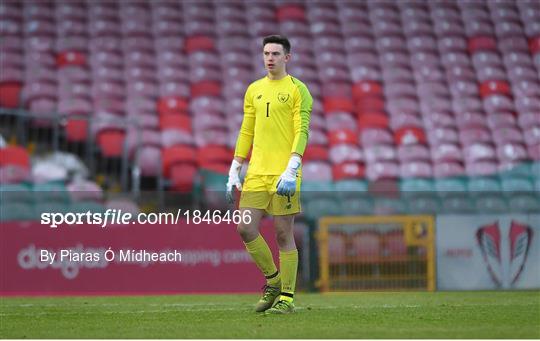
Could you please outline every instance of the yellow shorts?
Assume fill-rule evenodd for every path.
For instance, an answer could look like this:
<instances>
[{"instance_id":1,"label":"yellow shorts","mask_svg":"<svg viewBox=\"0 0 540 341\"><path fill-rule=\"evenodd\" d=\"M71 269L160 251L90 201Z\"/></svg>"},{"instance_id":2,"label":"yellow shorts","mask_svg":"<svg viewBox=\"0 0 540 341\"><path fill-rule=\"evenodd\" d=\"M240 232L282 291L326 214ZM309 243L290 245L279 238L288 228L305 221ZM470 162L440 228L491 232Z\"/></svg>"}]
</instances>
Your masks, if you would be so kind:
<instances>
[{"instance_id":1,"label":"yellow shorts","mask_svg":"<svg viewBox=\"0 0 540 341\"><path fill-rule=\"evenodd\" d=\"M289 197L277 195L276 190L280 175L253 175L247 174L243 184L239 205L240 208L251 208L264 209L269 215L286 215L299 213L301 211L300 196L301 176L297 175L296 190L295 194Z\"/></svg>"}]
</instances>

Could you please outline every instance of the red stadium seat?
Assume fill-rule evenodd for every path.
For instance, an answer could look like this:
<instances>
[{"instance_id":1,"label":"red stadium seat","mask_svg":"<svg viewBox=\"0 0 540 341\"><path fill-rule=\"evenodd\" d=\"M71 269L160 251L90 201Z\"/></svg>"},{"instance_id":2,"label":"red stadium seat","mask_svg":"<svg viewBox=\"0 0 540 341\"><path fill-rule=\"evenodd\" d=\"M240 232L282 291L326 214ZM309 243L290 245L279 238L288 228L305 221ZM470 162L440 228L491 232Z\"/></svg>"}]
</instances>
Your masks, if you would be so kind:
<instances>
[{"instance_id":1,"label":"red stadium seat","mask_svg":"<svg viewBox=\"0 0 540 341\"><path fill-rule=\"evenodd\" d=\"M302 6L294 4L287 4L279 7L276 11L276 16L277 20L281 22L286 20L297 21L305 21L306 19L305 9Z\"/></svg>"},{"instance_id":2,"label":"red stadium seat","mask_svg":"<svg viewBox=\"0 0 540 341\"><path fill-rule=\"evenodd\" d=\"M66 138L69 142L83 142L86 140L88 133L88 121L84 119L68 119L65 126Z\"/></svg>"},{"instance_id":3,"label":"red stadium seat","mask_svg":"<svg viewBox=\"0 0 540 341\"><path fill-rule=\"evenodd\" d=\"M211 51L215 50L215 44L213 39L209 37L205 36L194 36L187 38L185 42L185 50L188 54L197 51Z\"/></svg>"},{"instance_id":4,"label":"red stadium seat","mask_svg":"<svg viewBox=\"0 0 540 341\"><path fill-rule=\"evenodd\" d=\"M30 165L30 157L27 150L25 148L18 146L9 146L0 149L0 166L4 167L5 166L18 166L25 169L29 169Z\"/></svg>"},{"instance_id":5,"label":"red stadium seat","mask_svg":"<svg viewBox=\"0 0 540 341\"><path fill-rule=\"evenodd\" d=\"M416 143L424 144L427 142L424 130L420 128L414 127L405 127L398 129L395 133L395 141L396 145L413 144L418 144Z\"/></svg>"},{"instance_id":6,"label":"red stadium seat","mask_svg":"<svg viewBox=\"0 0 540 341\"><path fill-rule=\"evenodd\" d=\"M328 149L322 146L315 145L313 146L308 146L305 151L303 156L303 160L304 162L309 161L328 161L329 157L329 153Z\"/></svg>"},{"instance_id":7,"label":"red stadium seat","mask_svg":"<svg viewBox=\"0 0 540 341\"><path fill-rule=\"evenodd\" d=\"M368 128L389 128L389 117L381 112L367 112L365 113L360 113L358 117L358 126L360 130Z\"/></svg>"},{"instance_id":8,"label":"red stadium seat","mask_svg":"<svg viewBox=\"0 0 540 341\"><path fill-rule=\"evenodd\" d=\"M536 36L538 37L531 38L529 41L529 48L532 55L534 55L538 53L540 53L540 36Z\"/></svg>"},{"instance_id":9,"label":"red stadium seat","mask_svg":"<svg viewBox=\"0 0 540 341\"><path fill-rule=\"evenodd\" d=\"M86 64L86 56L84 53L77 51L66 51L59 53L57 56L57 66L60 68L70 66L85 66Z\"/></svg>"},{"instance_id":10,"label":"red stadium seat","mask_svg":"<svg viewBox=\"0 0 540 341\"><path fill-rule=\"evenodd\" d=\"M340 97L327 97L325 98L324 99L324 109L325 113L336 112L347 112L351 113L354 112L354 105L351 99Z\"/></svg>"},{"instance_id":11,"label":"red stadium seat","mask_svg":"<svg viewBox=\"0 0 540 341\"><path fill-rule=\"evenodd\" d=\"M365 167L362 163L356 162L351 162L350 161L337 164L333 165L332 169L333 177L335 181L347 179L360 179L365 177Z\"/></svg>"},{"instance_id":12,"label":"red stadium seat","mask_svg":"<svg viewBox=\"0 0 540 341\"><path fill-rule=\"evenodd\" d=\"M192 130L192 124L190 116L182 114L163 113L159 115L160 119L159 125L161 130L171 129L182 130L189 132L193 131Z\"/></svg>"},{"instance_id":13,"label":"red stadium seat","mask_svg":"<svg viewBox=\"0 0 540 341\"><path fill-rule=\"evenodd\" d=\"M195 149L189 146L175 145L177 146L167 147L162 149L162 163L163 173L166 178L170 178L172 167L177 164L186 164L197 165L197 154Z\"/></svg>"},{"instance_id":14,"label":"red stadium seat","mask_svg":"<svg viewBox=\"0 0 540 341\"><path fill-rule=\"evenodd\" d=\"M352 89L353 97L357 100L364 97L369 97L373 96L378 97L383 95L383 91L382 87L380 83L375 81L363 80L365 81L359 81L354 84Z\"/></svg>"},{"instance_id":15,"label":"red stadium seat","mask_svg":"<svg viewBox=\"0 0 540 341\"><path fill-rule=\"evenodd\" d=\"M0 106L7 108L16 108L20 105L20 101L23 85L19 82L10 81L8 82L0 82Z\"/></svg>"},{"instance_id":16,"label":"red stadium seat","mask_svg":"<svg viewBox=\"0 0 540 341\"><path fill-rule=\"evenodd\" d=\"M480 93L482 97L486 97L492 94L500 94L505 95L510 97L511 95L511 91L509 83L505 81L501 80L490 80L482 83L481 82L480 89Z\"/></svg>"},{"instance_id":17,"label":"red stadium seat","mask_svg":"<svg viewBox=\"0 0 540 341\"><path fill-rule=\"evenodd\" d=\"M478 37L473 37L469 39L468 48L470 53L474 55L475 52L488 50L489 51L497 51L497 45L496 41L493 37L487 36L476 36Z\"/></svg>"},{"instance_id":18,"label":"red stadium seat","mask_svg":"<svg viewBox=\"0 0 540 341\"><path fill-rule=\"evenodd\" d=\"M215 146L209 145L200 148L197 150L198 158L198 164L203 167L208 164L219 163L229 164L234 155L234 151L226 147L222 146Z\"/></svg>"},{"instance_id":19,"label":"red stadium seat","mask_svg":"<svg viewBox=\"0 0 540 341\"><path fill-rule=\"evenodd\" d=\"M374 97L367 97L359 98L356 102L356 111L361 113L365 112L376 111L384 111L385 109L385 102L383 98L382 97L378 97L372 96Z\"/></svg>"},{"instance_id":20,"label":"red stadium seat","mask_svg":"<svg viewBox=\"0 0 540 341\"><path fill-rule=\"evenodd\" d=\"M213 96L220 97L222 89L221 87L221 83L217 81L201 81L196 83L192 84L191 89L191 93L192 97L205 96Z\"/></svg>"},{"instance_id":21,"label":"red stadium seat","mask_svg":"<svg viewBox=\"0 0 540 341\"><path fill-rule=\"evenodd\" d=\"M194 186L195 180L198 170L196 166L192 164L173 164L170 169L169 174L170 185L169 189L173 191L184 192L191 192Z\"/></svg>"},{"instance_id":22,"label":"red stadium seat","mask_svg":"<svg viewBox=\"0 0 540 341\"><path fill-rule=\"evenodd\" d=\"M332 145L344 143L349 143L354 145L358 145L358 140L357 133L354 131L350 129L337 129L339 130L334 130L329 132L328 135L328 140L331 146Z\"/></svg>"},{"instance_id":23,"label":"red stadium seat","mask_svg":"<svg viewBox=\"0 0 540 341\"><path fill-rule=\"evenodd\" d=\"M116 129L104 129L99 131L97 135L97 143L99 146L104 157L121 157L124 146L124 142L126 134L124 130Z\"/></svg>"},{"instance_id":24,"label":"red stadium seat","mask_svg":"<svg viewBox=\"0 0 540 341\"><path fill-rule=\"evenodd\" d=\"M185 98L181 97L175 97L172 96L168 97L164 97L159 99L157 106L157 112L161 114L187 114L188 108L188 102Z\"/></svg>"}]
</instances>

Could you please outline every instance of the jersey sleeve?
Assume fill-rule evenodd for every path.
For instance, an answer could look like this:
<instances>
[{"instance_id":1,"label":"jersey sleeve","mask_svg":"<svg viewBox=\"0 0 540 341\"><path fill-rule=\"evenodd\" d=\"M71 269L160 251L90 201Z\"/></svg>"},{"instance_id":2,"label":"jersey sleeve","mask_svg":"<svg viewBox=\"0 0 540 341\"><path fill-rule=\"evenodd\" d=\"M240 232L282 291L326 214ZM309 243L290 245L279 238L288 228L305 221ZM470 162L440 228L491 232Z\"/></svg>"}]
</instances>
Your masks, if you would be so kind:
<instances>
[{"instance_id":1,"label":"jersey sleeve","mask_svg":"<svg viewBox=\"0 0 540 341\"><path fill-rule=\"evenodd\" d=\"M255 109L253 105L252 98L252 86L249 86L246 92L244 99L244 115L242 123L237 140L235 150L234 156L238 156L246 159L253 142L255 122Z\"/></svg>"},{"instance_id":2,"label":"jersey sleeve","mask_svg":"<svg viewBox=\"0 0 540 341\"><path fill-rule=\"evenodd\" d=\"M313 100L307 88L304 84L298 84L297 87L298 91L295 100L293 112L294 138L291 153L296 153L302 156L308 143L309 133L310 115L311 115Z\"/></svg>"}]
</instances>

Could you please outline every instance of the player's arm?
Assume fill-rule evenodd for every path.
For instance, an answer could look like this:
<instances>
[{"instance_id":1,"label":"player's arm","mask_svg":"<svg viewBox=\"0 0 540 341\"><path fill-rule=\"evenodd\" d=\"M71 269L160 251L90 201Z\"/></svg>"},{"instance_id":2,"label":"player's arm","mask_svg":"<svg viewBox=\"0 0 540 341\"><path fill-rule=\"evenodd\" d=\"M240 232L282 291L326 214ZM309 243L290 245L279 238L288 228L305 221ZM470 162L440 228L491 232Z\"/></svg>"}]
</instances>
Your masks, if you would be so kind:
<instances>
[{"instance_id":1,"label":"player's arm","mask_svg":"<svg viewBox=\"0 0 540 341\"><path fill-rule=\"evenodd\" d=\"M235 150L234 157L229 172L228 181L226 187L226 197L231 204L234 201L232 191L235 186L240 192L242 188L240 180L240 173L243 162L247 156L252 145L253 141L255 121L255 112L252 101L251 91L249 86L244 99L244 116L237 140Z\"/></svg>"},{"instance_id":2,"label":"player's arm","mask_svg":"<svg viewBox=\"0 0 540 341\"><path fill-rule=\"evenodd\" d=\"M291 156L286 169L281 176L277 186L277 194L287 196L294 195L296 188L296 176L302 161L302 156L305 150L309 136L309 125L312 106L312 98L305 86L298 86L299 91L295 99L293 111L294 138L291 152Z\"/></svg>"},{"instance_id":3,"label":"player's arm","mask_svg":"<svg viewBox=\"0 0 540 341\"><path fill-rule=\"evenodd\" d=\"M293 111L293 120L294 138L291 153L302 156L306 148L309 136L309 126L313 100L307 88L303 85L299 85L297 95L295 99Z\"/></svg>"},{"instance_id":4,"label":"player's arm","mask_svg":"<svg viewBox=\"0 0 540 341\"><path fill-rule=\"evenodd\" d=\"M252 90L251 92L252 87L250 86L247 90L244 99L244 115L242 123L237 140L234 154L235 158L238 158L238 161L243 161L247 156L251 147L253 142L255 122L255 109L253 105Z\"/></svg>"}]
</instances>

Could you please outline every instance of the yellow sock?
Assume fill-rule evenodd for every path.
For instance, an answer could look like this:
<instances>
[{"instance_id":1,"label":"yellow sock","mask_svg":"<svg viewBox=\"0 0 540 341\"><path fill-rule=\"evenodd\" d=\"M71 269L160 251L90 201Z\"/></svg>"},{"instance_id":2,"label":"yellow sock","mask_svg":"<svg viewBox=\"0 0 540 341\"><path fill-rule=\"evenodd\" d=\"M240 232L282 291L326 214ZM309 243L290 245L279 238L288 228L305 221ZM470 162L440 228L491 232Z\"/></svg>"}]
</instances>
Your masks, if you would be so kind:
<instances>
[{"instance_id":1,"label":"yellow sock","mask_svg":"<svg viewBox=\"0 0 540 341\"><path fill-rule=\"evenodd\" d=\"M296 284L297 271L298 263L298 252L296 249L289 251L280 251L279 255L280 259L280 268L282 276L282 281L280 301L281 300L292 302Z\"/></svg>"},{"instance_id":2,"label":"yellow sock","mask_svg":"<svg viewBox=\"0 0 540 341\"><path fill-rule=\"evenodd\" d=\"M278 271L273 259L271 251L263 237L259 234L254 240L246 243L245 244L247 250L258 267L263 273L267 280L267 284L274 287L279 286L281 280L279 271Z\"/></svg>"}]
</instances>

